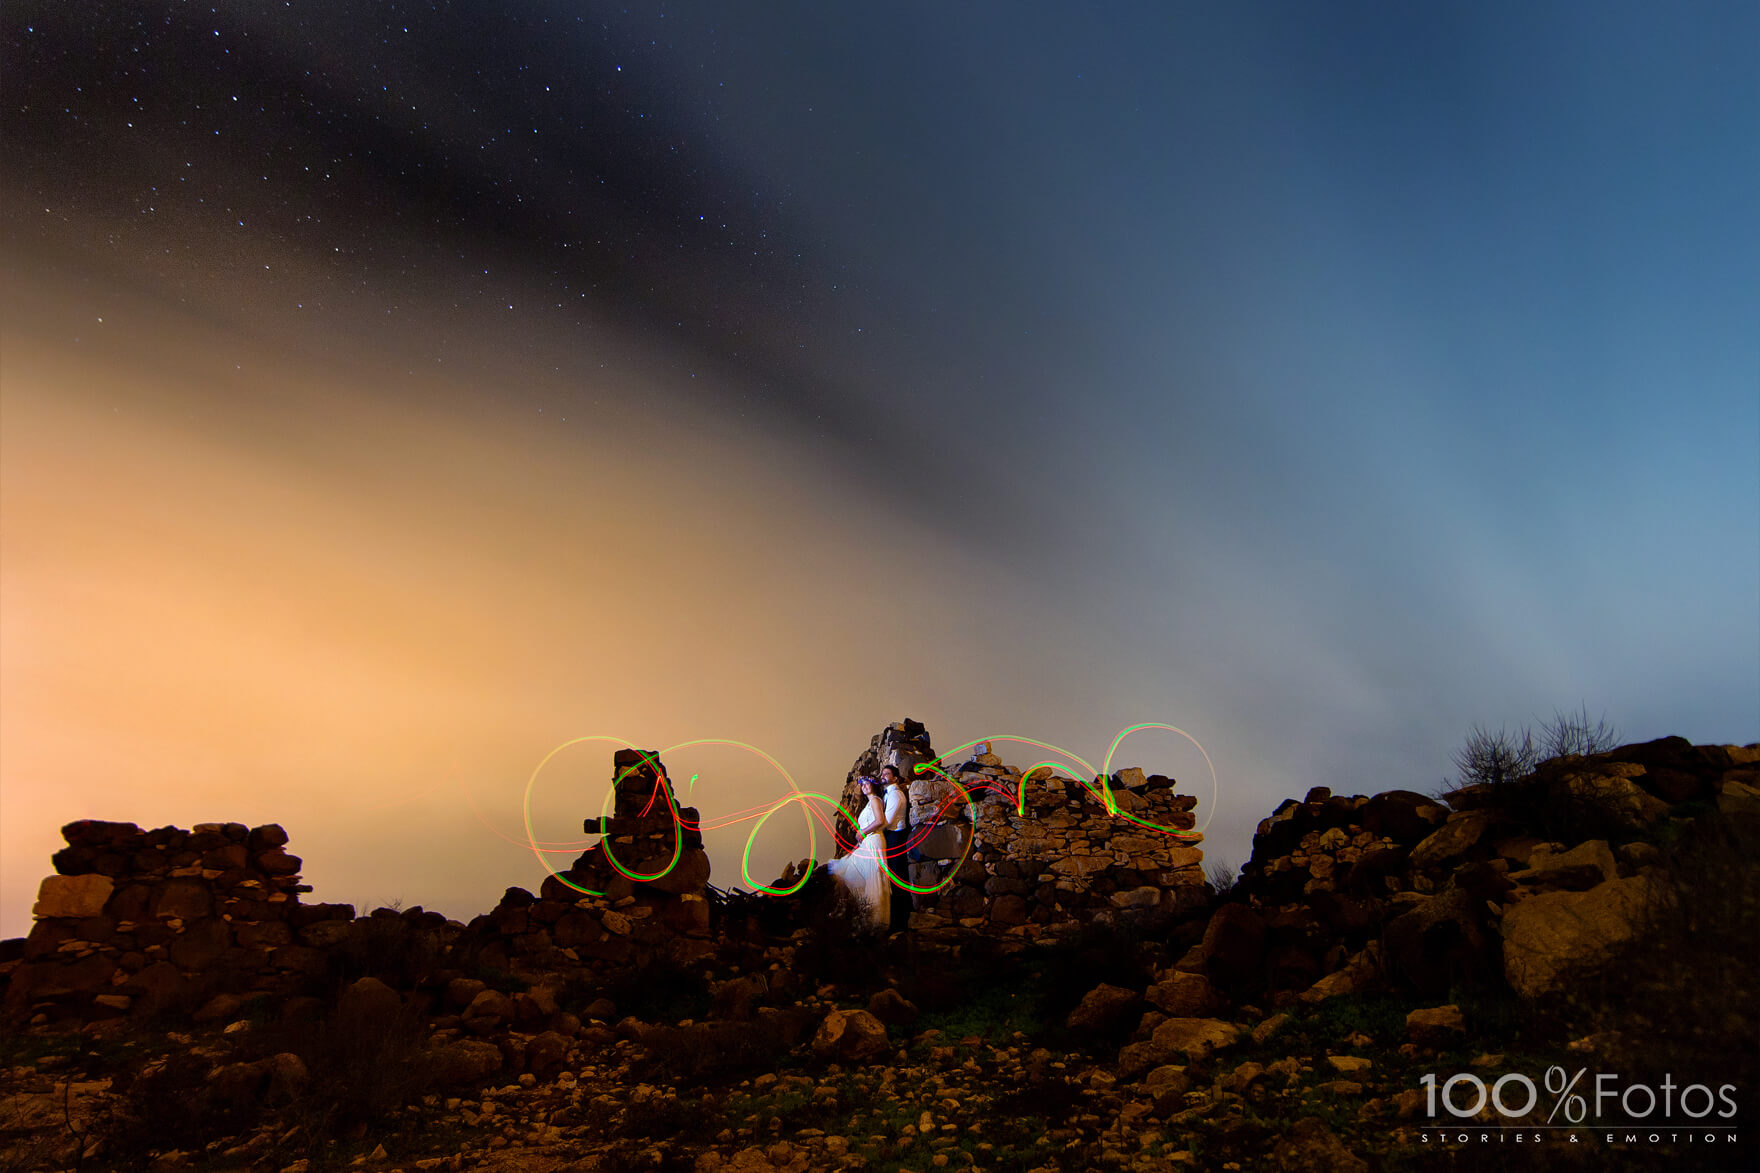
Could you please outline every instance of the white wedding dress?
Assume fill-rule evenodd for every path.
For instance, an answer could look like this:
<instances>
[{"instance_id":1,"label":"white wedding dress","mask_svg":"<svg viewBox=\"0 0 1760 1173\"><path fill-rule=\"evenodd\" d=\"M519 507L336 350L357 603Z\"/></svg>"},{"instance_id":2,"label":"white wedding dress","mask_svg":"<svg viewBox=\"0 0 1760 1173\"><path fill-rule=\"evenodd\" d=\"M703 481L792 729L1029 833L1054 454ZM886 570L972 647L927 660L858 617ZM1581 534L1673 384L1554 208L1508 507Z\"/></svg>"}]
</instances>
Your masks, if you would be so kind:
<instances>
[{"instance_id":1,"label":"white wedding dress","mask_svg":"<svg viewBox=\"0 0 1760 1173\"><path fill-rule=\"evenodd\" d=\"M863 919L871 928L889 927L891 886L883 869L884 831L867 836L866 832L882 823L884 819L869 805L864 807L857 830L863 837L858 847L848 855L828 862L827 867L840 885L849 891L864 915Z\"/></svg>"}]
</instances>

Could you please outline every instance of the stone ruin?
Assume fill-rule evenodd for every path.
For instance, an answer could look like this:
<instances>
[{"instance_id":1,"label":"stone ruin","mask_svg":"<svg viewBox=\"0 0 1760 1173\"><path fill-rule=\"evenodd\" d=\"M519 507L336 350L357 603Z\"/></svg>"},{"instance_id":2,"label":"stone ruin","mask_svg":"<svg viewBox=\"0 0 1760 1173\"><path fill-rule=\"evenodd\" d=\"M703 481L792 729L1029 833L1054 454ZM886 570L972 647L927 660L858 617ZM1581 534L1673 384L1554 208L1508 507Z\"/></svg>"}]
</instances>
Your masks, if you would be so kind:
<instances>
[{"instance_id":1,"label":"stone ruin","mask_svg":"<svg viewBox=\"0 0 1760 1173\"><path fill-rule=\"evenodd\" d=\"M494 909L463 924L419 907L357 917L351 904L301 904L300 859L288 853L282 827L221 823L145 831L134 824L80 820L62 829L69 846L52 859L58 874L44 880L29 937L0 944L0 1020L40 1024L147 1016L171 1006L235 1011L240 999L316 1000L346 974L375 971L400 988L444 990L451 976L467 970L572 974L586 981L662 959L685 965L713 951L716 913L729 896L709 889L710 865L692 807L679 808L657 753L624 748L615 754L611 814L585 820L585 830L601 838L536 892L509 887ZM907 777L921 861L908 864L911 882L924 888L952 876L943 891L914 898L913 928L956 927L1031 937L1085 923L1156 922L1204 907L1205 892L1198 838L1174 838L1107 815L1098 787L1041 770L1026 777L1026 814L1016 812L1021 773L982 753L950 772L975 800L968 806L951 783L915 766L937 760L922 724L904 720L877 734L850 774L844 800L851 806L857 778L891 762ZM1195 797L1176 794L1171 780L1132 769L1114 776L1111 791L1120 811L1165 827L1191 830ZM742 903L775 906L764 928L797 928L805 916L787 896ZM751 933L754 921L736 915L723 931ZM817 899L831 885L820 875L802 894ZM778 886L788 887L802 874L792 866Z\"/></svg>"},{"instance_id":2,"label":"stone ruin","mask_svg":"<svg viewBox=\"0 0 1760 1173\"><path fill-rule=\"evenodd\" d=\"M155 1011L204 986L215 972L234 974L248 991L282 995L297 991L306 975L326 968L324 950L345 934L354 911L347 906L301 904L300 859L284 850L289 837L278 824L249 828L241 823L201 823L188 831L170 826L147 831L131 823L79 820L61 829L68 846L52 858L57 874L43 880L31 933L20 942L6 943L17 955L0 959L12 969L0 1010L3 1020L45 1022L63 1018L99 1019ZM417 908L407 914L414 923L439 924L444 918Z\"/></svg>"},{"instance_id":3,"label":"stone ruin","mask_svg":"<svg viewBox=\"0 0 1760 1173\"><path fill-rule=\"evenodd\" d=\"M612 815L585 819L585 832L602 836L558 876L545 877L537 897L521 888L509 888L495 911L472 920L469 929L483 938L478 962L504 969L516 962L542 968L585 962L643 965L662 949L674 961L685 962L710 951L709 861L697 826L699 812L691 807L675 808L676 798L657 752L622 749L614 757ZM624 873L655 878L634 880Z\"/></svg>"},{"instance_id":4,"label":"stone ruin","mask_svg":"<svg viewBox=\"0 0 1760 1173\"><path fill-rule=\"evenodd\" d=\"M877 777L883 765L896 765L907 786L919 861L907 864L912 886L929 888L952 874L954 880L935 895L913 895L913 929L955 925L1028 937L1088 923L1164 923L1205 906L1206 886L1202 870L1201 834L1194 833L1196 796L1177 794L1174 780L1131 767L1108 780L1119 815L1107 813L1100 779L1085 783L1042 768L1025 777L1025 815L1017 809L1023 774L987 752L945 770L958 786L919 766L938 762L923 724L906 719L878 733L850 770L840 799L846 809L857 809L861 777ZM1189 834L1176 836L1133 824L1126 816ZM839 815L839 838L853 843L853 828ZM800 871L793 866L783 879L791 883Z\"/></svg>"}]
</instances>

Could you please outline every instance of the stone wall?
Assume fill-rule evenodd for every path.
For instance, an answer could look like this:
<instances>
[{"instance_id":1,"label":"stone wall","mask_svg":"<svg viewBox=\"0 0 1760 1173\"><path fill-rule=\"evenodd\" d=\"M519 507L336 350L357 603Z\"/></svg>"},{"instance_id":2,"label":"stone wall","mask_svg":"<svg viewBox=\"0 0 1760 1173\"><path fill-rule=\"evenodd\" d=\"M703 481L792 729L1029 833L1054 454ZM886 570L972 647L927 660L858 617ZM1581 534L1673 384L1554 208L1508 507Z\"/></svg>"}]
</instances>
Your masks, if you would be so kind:
<instances>
[{"instance_id":1,"label":"stone wall","mask_svg":"<svg viewBox=\"0 0 1760 1173\"><path fill-rule=\"evenodd\" d=\"M911 820L923 861L908 864L910 882L928 888L952 874L954 880L938 893L914 896L913 928L956 924L1029 936L1085 923L1164 921L1203 907L1205 896L1200 835L1194 834L1196 797L1178 794L1172 779L1131 768L1113 775L1110 789L1119 814L1107 812L1100 780L1085 784L1041 768L1026 779L1025 814L1019 812L1021 773L991 753L978 755L946 771L958 785L916 765L937 761L924 726L909 720L887 726L858 758L846 782L843 801L852 810L859 798L858 780L894 763L909 782ZM1188 834L1177 835L1137 825L1133 819Z\"/></svg>"},{"instance_id":2,"label":"stone wall","mask_svg":"<svg viewBox=\"0 0 1760 1173\"><path fill-rule=\"evenodd\" d=\"M558 877L546 877L537 896L522 888L509 888L495 910L472 921L469 928L478 941L477 964L504 969L523 966L552 969L583 965L643 965L660 952L681 963L709 951L710 910L707 889L711 868L696 824L700 816L694 807L674 808L675 796L657 753L623 749L614 754L612 815L585 819L585 831L602 837ZM650 880L631 879L624 872L656 876Z\"/></svg>"},{"instance_id":3,"label":"stone wall","mask_svg":"<svg viewBox=\"0 0 1760 1173\"><path fill-rule=\"evenodd\" d=\"M5 965L9 978L0 1013L7 1022L44 1022L150 1013L212 985L215 973L229 974L248 990L287 993L298 989L305 976L326 968L324 950L349 930L353 907L301 904L300 859L284 850L289 837L278 824L249 828L241 823L206 823L187 830L167 826L146 832L135 824L81 820L61 829L68 846L52 858L57 873L42 882L32 930Z\"/></svg>"}]
</instances>

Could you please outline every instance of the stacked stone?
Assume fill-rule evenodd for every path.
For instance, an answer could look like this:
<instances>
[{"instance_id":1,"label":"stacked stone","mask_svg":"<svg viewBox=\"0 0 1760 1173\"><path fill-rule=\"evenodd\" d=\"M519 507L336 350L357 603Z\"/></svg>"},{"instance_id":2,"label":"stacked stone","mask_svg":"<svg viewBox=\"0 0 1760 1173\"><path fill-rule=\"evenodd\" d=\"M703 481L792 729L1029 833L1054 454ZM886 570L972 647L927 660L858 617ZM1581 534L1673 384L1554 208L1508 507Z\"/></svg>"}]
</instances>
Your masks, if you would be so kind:
<instances>
[{"instance_id":1,"label":"stacked stone","mask_svg":"<svg viewBox=\"0 0 1760 1173\"><path fill-rule=\"evenodd\" d=\"M912 784L913 818L935 823L917 850L930 859L910 866L913 885L930 886L952 873L954 881L936 895L915 897L923 927L952 923L1029 937L1082 923L1163 922L1202 906L1205 896L1200 835L1194 834L1196 796L1177 794L1173 780L1133 768L1089 785L1042 770L1026 779L1025 815L1018 812L1021 777L992 754L981 754L959 768L957 787L930 775ZM1109 789L1118 814L1108 813L1102 788ZM1138 825L1133 819L1184 834L1173 834Z\"/></svg>"},{"instance_id":2,"label":"stacked stone","mask_svg":"<svg viewBox=\"0 0 1760 1173\"><path fill-rule=\"evenodd\" d=\"M1662 859L1650 831L1668 819L1757 817L1760 809L1753 782L1760 750L1749 746L1694 746L1680 738L1667 738L1593 756L1550 759L1523 783L1535 801L1576 795L1595 802L1616 834L1571 844L1543 840L1523 819L1525 808L1474 786L1449 795L1455 810L1410 790L1344 798L1317 786L1300 803L1289 799L1259 825L1251 857L1227 903L1212 916L1203 940L1179 963L1182 970L1201 972L1237 999L1268 997L1274 1007L1390 985L1433 996L1458 985L1507 983L1522 994L1537 994L1553 987L1571 963L1588 961L1634 931L1634 911L1642 905L1648 871Z\"/></svg>"},{"instance_id":3,"label":"stacked stone","mask_svg":"<svg viewBox=\"0 0 1760 1173\"><path fill-rule=\"evenodd\" d=\"M586 832L603 836L558 877L546 877L537 896L522 888L509 888L494 911L470 922L481 941L478 964L539 969L574 964L642 965L662 951L675 960L686 961L709 951L710 911L707 888L711 865L703 847L696 808L674 808L675 796L657 752L622 749L614 755L612 815L585 820ZM631 880L623 871L649 875L665 871L652 880Z\"/></svg>"},{"instance_id":4,"label":"stacked stone","mask_svg":"<svg viewBox=\"0 0 1760 1173\"><path fill-rule=\"evenodd\" d=\"M259 990L289 989L316 960L296 938L305 925L333 914L327 906L301 906L298 894L312 890L300 882L300 859L286 852L287 832L273 824L251 829L241 823L205 823L188 831L169 826L146 832L134 824L81 820L61 829L68 846L52 858L58 874L44 879L34 911L35 923L10 974L3 1005L5 1021L39 1023L147 1012L167 1005L188 983L217 966L231 967Z\"/></svg>"},{"instance_id":5,"label":"stacked stone","mask_svg":"<svg viewBox=\"0 0 1760 1173\"><path fill-rule=\"evenodd\" d=\"M927 792L918 786L934 775L918 775L916 766L937 761L929 735L923 723L908 719L891 724L873 737L869 746L859 755L847 776L840 798L843 810L859 812L862 801L859 784L863 777L879 780L882 767L892 765L898 769L901 781L910 793L912 823L919 825L932 817L933 812ZM839 840L846 845L855 842L854 828L847 819L837 816Z\"/></svg>"}]
</instances>

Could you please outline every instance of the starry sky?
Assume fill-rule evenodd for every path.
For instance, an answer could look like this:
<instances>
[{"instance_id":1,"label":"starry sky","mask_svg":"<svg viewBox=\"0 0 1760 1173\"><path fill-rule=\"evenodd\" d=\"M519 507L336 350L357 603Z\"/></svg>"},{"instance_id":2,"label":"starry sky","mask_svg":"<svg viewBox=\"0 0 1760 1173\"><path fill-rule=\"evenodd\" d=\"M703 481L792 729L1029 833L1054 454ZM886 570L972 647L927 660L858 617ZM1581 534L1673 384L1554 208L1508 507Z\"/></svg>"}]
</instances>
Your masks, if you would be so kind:
<instances>
[{"instance_id":1,"label":"starry sky","mask_svg":"<svg viewBox=\"0 0 1760 1173\"><path fill-rule=\"evenodd\" d=\"M903 716L925 721L940 748L995 734L1037 739L1099 763L1119 729L1144 721L1179 727L1133 734L1112 763L1163 771L1200 796L1209 857L1243 862L1254 824L1287 795L1437 788L1465 731L1586 709L1626 735L1749 743L1760 734L1760 10L1748 3L1118 4L1096 13L1053 4L155 3L15 0L0 9L0 935L20 935L64 821L283 822L320 900L429 906L464 919L543 876L526 835L573 857L582 815L598 813L614 742L678 748L667 762L705 820L716 885L764 883L810 846L799 808L756 822L794 784L831 794L874 732Z\"/></svg>"}]
</instances>

